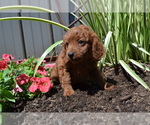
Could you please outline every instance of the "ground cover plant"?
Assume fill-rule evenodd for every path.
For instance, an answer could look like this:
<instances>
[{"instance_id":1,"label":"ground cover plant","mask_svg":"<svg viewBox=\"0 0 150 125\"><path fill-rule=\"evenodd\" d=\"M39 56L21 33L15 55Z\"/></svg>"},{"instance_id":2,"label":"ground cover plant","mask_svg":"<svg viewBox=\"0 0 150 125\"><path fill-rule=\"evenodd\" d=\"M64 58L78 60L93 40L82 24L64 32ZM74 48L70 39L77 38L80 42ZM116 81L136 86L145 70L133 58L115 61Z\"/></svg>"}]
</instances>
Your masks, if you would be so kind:
<instances>
[{"instance_id":1,"label":"ground cover plant","mask_svg":"<svg viewBox=\"0 0 150 125\"><path fill-rule=\"evenodd\" d=\"M38 60L32 57L28 59L24 59L23 61L13 61L14 57L12 55L8 54L3 54L1 59L0 62L0 111L5 111L5 108L10 105L9 104L10 102L14 102L14 104L17 99L21 99L26 100L31 99L35 97L43 95L41 94L47 92L54 86L50 80L50 76L49 78L50 72L50 67L53 65L46 65L43 63L38 67L37 72L35 76L33 76L35 67L38 61Z\"/></svg>"},{"instance_id":2,"label":"ground cover plant","mask_svg":"<svg viewBox=\"0 0 150 125\"><path fill-rule=\"evenodd\" d=\"M0 68L0 112L5 110L6 106L7 108L10 102L15 102L16 100L21 98L21 99L25 100L34 98L34 97L42 95L42 93L48 92L53 85L51 81L49 76L50 74L50 69L46 69L52 67L45 67L44 62L43 64L44 59L49 52L63 41L58 41L58 42L51 46L43 53L42 57L38 60L34 58L30 58L20 63L21 62L14 62L11 60L15 58L11 54L6 54L2 55L2 58L0 62L1 65ZM70 29L58 23L53 21L47 20L42 18L28 17L6 17L4 18L0 18L0 21L13 20L23 20L38 21L47 23L55 25L63 28L67 30ZM19 9L29 9L37 11L44 12L54 13L55 12L44 8L43 8L32 6L19 6L13 5L15 6L10 6L0 7L0 10ZM4 58L6 55L6 59Z\"/></svg>"}]
</instances>

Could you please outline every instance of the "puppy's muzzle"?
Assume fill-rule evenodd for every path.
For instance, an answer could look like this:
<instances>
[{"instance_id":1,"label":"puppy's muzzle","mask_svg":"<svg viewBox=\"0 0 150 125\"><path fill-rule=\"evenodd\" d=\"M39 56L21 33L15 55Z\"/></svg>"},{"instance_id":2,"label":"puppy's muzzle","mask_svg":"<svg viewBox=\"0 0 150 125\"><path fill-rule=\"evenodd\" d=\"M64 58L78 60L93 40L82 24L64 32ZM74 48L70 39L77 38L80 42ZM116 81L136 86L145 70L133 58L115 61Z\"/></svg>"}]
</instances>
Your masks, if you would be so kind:
<instances>
[{"instance_id":1,"label":"puppy's muzzle","mask_svg":"<svg viewBox=\"0 0 150 125\"><path fill-rule=\"evenodd\" d=\"M68 55L70 59L73 59L74 55L74 52L69 52Z\"/></svg>"}]
</instances>

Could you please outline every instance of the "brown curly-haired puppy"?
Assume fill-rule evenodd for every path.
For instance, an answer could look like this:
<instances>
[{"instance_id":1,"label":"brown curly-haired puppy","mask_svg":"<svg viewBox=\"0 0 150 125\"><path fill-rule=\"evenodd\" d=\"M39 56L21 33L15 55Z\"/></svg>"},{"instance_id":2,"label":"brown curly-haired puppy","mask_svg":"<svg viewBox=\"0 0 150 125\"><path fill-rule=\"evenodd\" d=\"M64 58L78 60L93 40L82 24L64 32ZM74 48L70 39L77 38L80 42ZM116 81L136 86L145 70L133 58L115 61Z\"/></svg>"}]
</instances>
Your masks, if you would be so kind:
<instances>
[{"instance_id":1,"label":"brown curly-haired puppy","mask_svg":"<svg viewBox=\"0 0 150 125\"><path fill-rule=\"evenodd\" d=\"M51 79L54 79L59 81L64 91L64 96L69 96L74 94L75 93L72 87L73 84L87 84L87 81L92 81L92 83L96 83L101 89L111 89L115 86L114 85L106 83L102 77L102 76L97 66L97 62L103 57L105 52L104 47L100 41L97 35L97 34L90 30L87 26L81 25L80 26L71 28L64 36L63 41L63 46L61 51L56 62L56 64L53 68L51 74Z\"/></svg>"}]
</instances>

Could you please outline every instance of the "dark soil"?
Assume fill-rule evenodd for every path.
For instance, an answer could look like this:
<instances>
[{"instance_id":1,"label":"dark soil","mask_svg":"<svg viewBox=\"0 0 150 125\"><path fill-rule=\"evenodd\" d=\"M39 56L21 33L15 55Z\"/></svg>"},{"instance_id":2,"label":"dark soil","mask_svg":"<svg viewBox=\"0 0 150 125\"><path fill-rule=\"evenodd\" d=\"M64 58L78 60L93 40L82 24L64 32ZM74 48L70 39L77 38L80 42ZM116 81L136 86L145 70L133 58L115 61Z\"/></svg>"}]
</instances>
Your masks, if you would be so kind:
<instances>
[{"instance_id":1,"label":"dark soil","mask_svg":"<svg viewBox=\"0 0 150 125\"><path fill-rule=\"evenodd\" d=\"M94 85L84 89L77 89L75 90L76 94L72 96L68 97L63 97L63 93L62 88L58 85L57 85L47 93L41 97L26 101L19 101L14 104L11 104L11 107L7 109L7 112L87 112L85 111L94 112L150 112L150 91L146 90L143 86L138 83L125 72L122 68L117 68L119 69L115 70L112 68L104 68L104 76L107 81L115 84L115 88L114 89L110 91L102 90L98 89L98 87ZM132 67L139 76L150 86L150 72L146 72L141 70L136 67Z\"/></svg>"}]
</instances>

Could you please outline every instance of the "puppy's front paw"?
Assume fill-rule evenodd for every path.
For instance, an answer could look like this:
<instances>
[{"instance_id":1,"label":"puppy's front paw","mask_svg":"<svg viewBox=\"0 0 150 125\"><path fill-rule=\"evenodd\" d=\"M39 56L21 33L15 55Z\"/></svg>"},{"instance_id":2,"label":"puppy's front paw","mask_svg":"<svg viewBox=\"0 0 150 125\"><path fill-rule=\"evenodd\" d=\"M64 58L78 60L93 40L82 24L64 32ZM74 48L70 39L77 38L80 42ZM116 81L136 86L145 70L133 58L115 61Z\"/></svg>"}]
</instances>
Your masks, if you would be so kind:
<instances>
[{"instance_id":1,"label":"puppy's front paw","mask_svg":"<svg viewBox=\"0 0 150 125\"><path fill-rule=\"evenodd\" d=\"M65 91L64 89L64 94L62 95L66 96L70 96L75 94L75 91L71 89L66 89Z\"/></svg>"}]
</instances>

